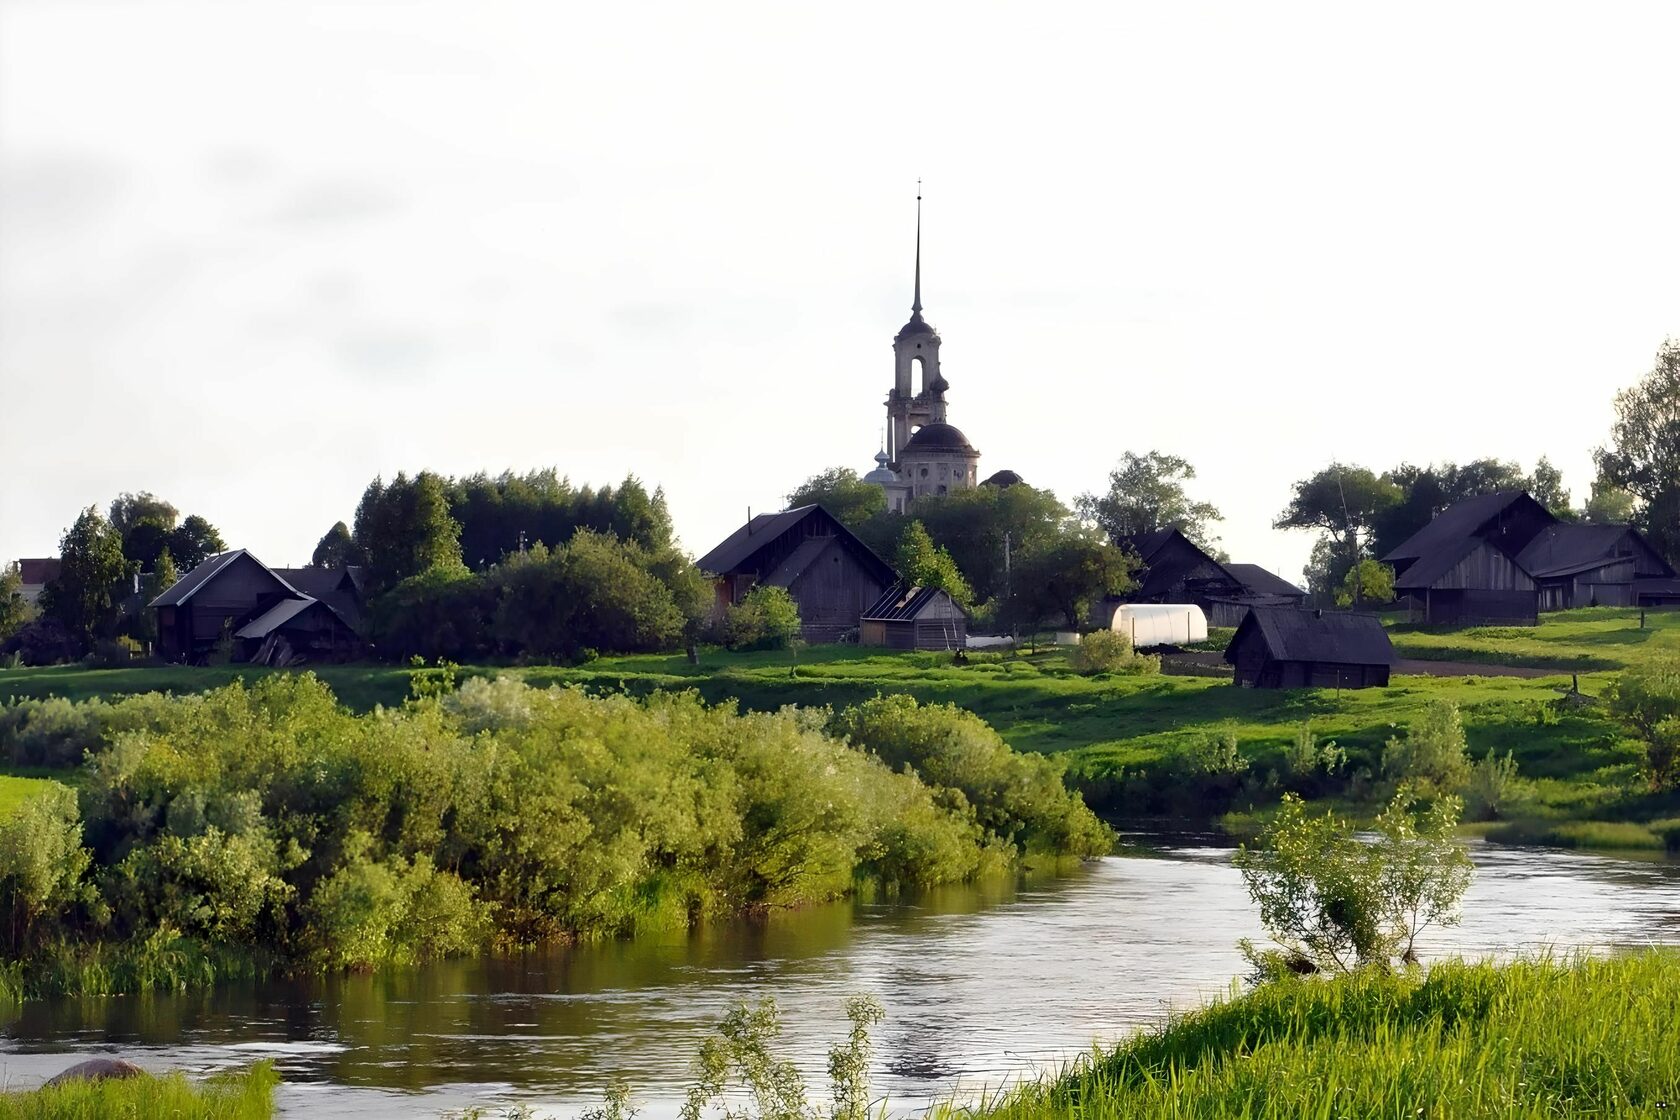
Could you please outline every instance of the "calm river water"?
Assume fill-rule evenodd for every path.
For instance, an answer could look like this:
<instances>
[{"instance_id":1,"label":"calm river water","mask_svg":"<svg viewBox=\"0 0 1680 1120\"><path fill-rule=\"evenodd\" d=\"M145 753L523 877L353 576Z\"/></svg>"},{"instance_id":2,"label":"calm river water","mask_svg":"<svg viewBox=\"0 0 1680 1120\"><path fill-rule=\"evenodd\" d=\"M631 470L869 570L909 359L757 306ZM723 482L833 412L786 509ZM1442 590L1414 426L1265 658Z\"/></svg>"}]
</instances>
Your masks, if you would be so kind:
<instances>
[{"instance_id":1,"label":"calm river water","mask_svg":"<svg viewBox=\"0 0 1680 1120\"><path fill-rule=\"evenodd\" d=\"M1 1017L0 1081L28 1087L90 1052L120 1053L150 1067L204 1071L270 1056L282 1069L284 1116L422 1117L476 1105L530 1104L544 1114L573 1115L593 1103L613 1074L628 1078L649 1120L674 1116L692 1056L711 1026L735 1001L772 993L785 1012L785 1047L820 1084L826 1047L845 1031L841 1001L850 993L875 992L888 1011L878 1037L874 1087L901 1108L1026 1075L1224 991L1243 969L1234 942L1260 933L1228 849L1182 847L1106 858L1066 878L937 892L910 903L839 905L661 939L442 965L400 974L226 988L191 995L32 1004ZM1602 949L1680 942L1680 864L1476 845L1478 873L1465 902L1463 926L1426 935L1425 955L1499 955L1584 946Z\"/></svg>"}]
</instances>

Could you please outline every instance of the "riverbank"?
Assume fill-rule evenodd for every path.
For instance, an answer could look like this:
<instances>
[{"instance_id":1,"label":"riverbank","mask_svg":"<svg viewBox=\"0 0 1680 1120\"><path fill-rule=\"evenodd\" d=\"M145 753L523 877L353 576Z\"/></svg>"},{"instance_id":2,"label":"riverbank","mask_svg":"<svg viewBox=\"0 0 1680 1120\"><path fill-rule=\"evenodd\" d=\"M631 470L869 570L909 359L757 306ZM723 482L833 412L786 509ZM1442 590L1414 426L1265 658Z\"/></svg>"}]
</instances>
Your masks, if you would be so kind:
<instances>
[{"instance_id":1,"label":"riverbank","mask_svg":"<svg viewBox=\"0 0 1680 1120\"><path fill-rule=\"evenodd\" d=\"M1064 1076L1029 1085L978 1111L983 1120L1040 1120L1073 1116L1132 1120L1328 1116L1469 1116L1482 1117L1660 1115L1680 1104L1680 1034L1674 1030L1675 999L1680 998L1680 953L1655 951L1606 960L1524 961L1504 965L1441 963L1418 975L1363 973L1342 978L1283 981L1189 1014L1109 1051L1082 1061ZM970 1110L946 1109L945 1116L975 1116Z\"/></svg>"}]
</instances>

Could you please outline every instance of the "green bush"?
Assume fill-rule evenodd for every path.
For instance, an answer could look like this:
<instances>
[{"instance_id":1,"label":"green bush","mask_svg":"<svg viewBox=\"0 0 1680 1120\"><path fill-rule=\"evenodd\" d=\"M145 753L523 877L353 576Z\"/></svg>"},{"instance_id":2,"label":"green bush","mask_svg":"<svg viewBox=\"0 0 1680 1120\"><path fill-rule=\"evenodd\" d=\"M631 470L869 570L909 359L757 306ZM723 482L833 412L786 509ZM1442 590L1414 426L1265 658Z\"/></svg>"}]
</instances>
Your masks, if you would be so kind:
<instances>
[{"instance_id":1,"label":"green bush","mask_svg":"<svg viewBox=\"0 0 1680 1120\"><path fill-rule=\"evenodd\" d=\"M1607 692L1611 711L1644 743L1646 751L1645 772L1654 790L1680 789L1680 656L1669 655L1624 673Z\"/></svg>"},{"instance_id":2,"label":"green bush","mask_svg":"<svg viewBox=\"0 0 1680 1120\"><path fill-rule=\"evenodd\" d=\"M1511 751L1500 757L1490 748L1484 757L1472 767L1465 791L1466 804L1472 819L1486 821L1497 820L1506 815L1513 803L1526 795L1527 785L1518 775L1518 767Z\"/></svg>"},{"instance_id":3,"label":"green bush","mask_svg":"<svg viewBox=\"0 0 1680 1120\"><path fill-rule=\"evenodd\" d=\"M1113 834L1064 783L1062 763L1049 757L1014 752L985 721L952 705L918 704L911 696L882 696L836 714L828 725L831 732L868 751L893 768L908 767L927 783L956 795L988 832L1010 843L1023 853L1088 857L1104 854L1110 849Z\"/></svg>"},{"instance_id":4,"label":"green bush","mask_svg":"<svg viewBox=\"0 0 1680 1120\"><path fill-rule=\"evenodd\" d=\"M1083 635L1073 657L1074 665L1081 673L1092 674L1151 675L1160 672L1160 659L1152 655L1140 655L1135 652L1128 634L1111 630L1096 630Z\"/></svg>"},{"instance_id":5,"label":"green bush","mask_svg":"<svg viewBox=\"0 0 1680 1120\"><path fill-rule=\"evenodd\" d=\"M721 621L719 637L721 643L733 650L785 649L794 647L800 640L802 625L796 602L784 588L763 584L752 587L740 603L728 605Z\"/></svg>"},{"instance_id":6,"label":"green bush","mask_svg":"<svg viewBox=\"0 0 1680 1120\"><path fill-rule=\"evenodd\" d=\"M188 698L141 697L108 705L48 706L37 731L65 743L102 728L78 775L82 806L68 789L33 799L0 826L0 900L12 905L11 983L27 992L114 992L197 983L267 967L365 969L506 945L663 929L746 908L797 906L846 896L863 881L887 890L962 881L1008 869L1023 857L1087 856L1107 849L1108 831L1063 784L1055 762L1014 753L979 719L955 710L885 702L849 723L856 747L826 730L827 710L744 715L685 694L636 699L474 677L448 692L453 668L421 680L404 706L353 715L313 675L274 674ZM28 734L27 722L7 709L13 733Z\"/></svg>"},{"instance_id":7,"label":"green bush","mask_svg":"<svg viewBox=\"0 0 1680 1120\"><path fill-rule=\"evenodd\" d=\"M1390 738L1385 745L1382 762L1384 774L1397 783L1410 783L1426 794L1451 794L1463 791L1470 778L1471 766L1467 754L1468 746L1459 707L1451 701L1438 700L1430 703L1420 718L1410 726L1405 737Z\"/></svg>"}]
</instances>

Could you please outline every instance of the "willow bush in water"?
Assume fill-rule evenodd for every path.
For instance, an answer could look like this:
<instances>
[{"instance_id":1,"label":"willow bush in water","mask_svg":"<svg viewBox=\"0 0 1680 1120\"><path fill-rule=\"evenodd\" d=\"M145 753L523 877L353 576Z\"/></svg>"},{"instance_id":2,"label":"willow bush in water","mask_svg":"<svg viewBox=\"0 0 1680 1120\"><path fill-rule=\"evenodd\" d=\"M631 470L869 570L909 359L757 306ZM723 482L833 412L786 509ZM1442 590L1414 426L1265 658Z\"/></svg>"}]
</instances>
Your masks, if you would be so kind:
<instances>
[{"instance_id":1,"label":"willow bush in water","mask_svg":"<svg viewBox=\"0 0 1680 1120\"><path fill-rule=\"evenodd\" d=\"M852 744L826 731L827 711L744 714L683 694L595 697L574 689L537 690L510 679L471 679L457 691L358 716L339 705L324 684L309 676L275 676L186 698L144 698L90 751L77 779L81 803L55 804L11 838L0 872L5 954L26 990L151 986L202 981L207 961L262 960L281 968L363 968L559 938L618 935L756 908L793 906L841 897L866 880L890 889L961 881L1010 867L1028 853L1088 855L1106 849L1108 835L1044 760L1012 754L981 722L952 711L885 701L836 718ZM35 844L66 845L87 851L86 869L42 887ZM78 982L75 962L96 961L98 981ZM145 968L125 959L144 950ZM185 962L175 980L166 962Z\"/></svg>"}]
</instances>

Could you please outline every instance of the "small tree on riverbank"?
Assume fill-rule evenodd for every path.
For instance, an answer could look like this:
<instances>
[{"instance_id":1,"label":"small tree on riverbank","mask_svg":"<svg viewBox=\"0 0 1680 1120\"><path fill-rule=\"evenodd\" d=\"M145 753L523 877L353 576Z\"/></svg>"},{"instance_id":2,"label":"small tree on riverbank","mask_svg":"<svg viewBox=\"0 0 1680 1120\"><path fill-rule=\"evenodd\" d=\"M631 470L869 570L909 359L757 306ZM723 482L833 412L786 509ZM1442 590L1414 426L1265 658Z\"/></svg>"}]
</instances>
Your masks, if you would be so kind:
<instances>
[{"instance_id":1,"label":"small tree on riverbank","mask_svg":"<svg viewBox=\"0 0 1680 1120\"><path fill-rule=\"evenodd\" d=\"M1245 940L1242 948L1260 976L1272 979L1286 972L1347 972L1363 966L1387 967L1396 959L1413 964L1417 936L1429 926L1454 924L1472 871L1467 854L1453 837L1463 807L1456 797L1441 797L1422 807L1413 788L1403 787L1375 822L1376 840L1361 841L1350 823L1331 814L1312 817L1298 797L1286 793L1278 813L1254 847L1240 849L1236 861L1264 925L1282 950L1261 950Z\"/></svg>"},{"instance_id":2,"label":"small tree on riverbank","mask_svg":"<svg viewBox=\"0 0 1680 1120\"><path fill-rule=\"evenodd\" d=\"M1660 791L1680 789L1680 656L1668 656L1642 667L1628 671L1606 691L1611 710L1646 746L1645 772L1653 788Z\"/></svg>"}]
</instances>

